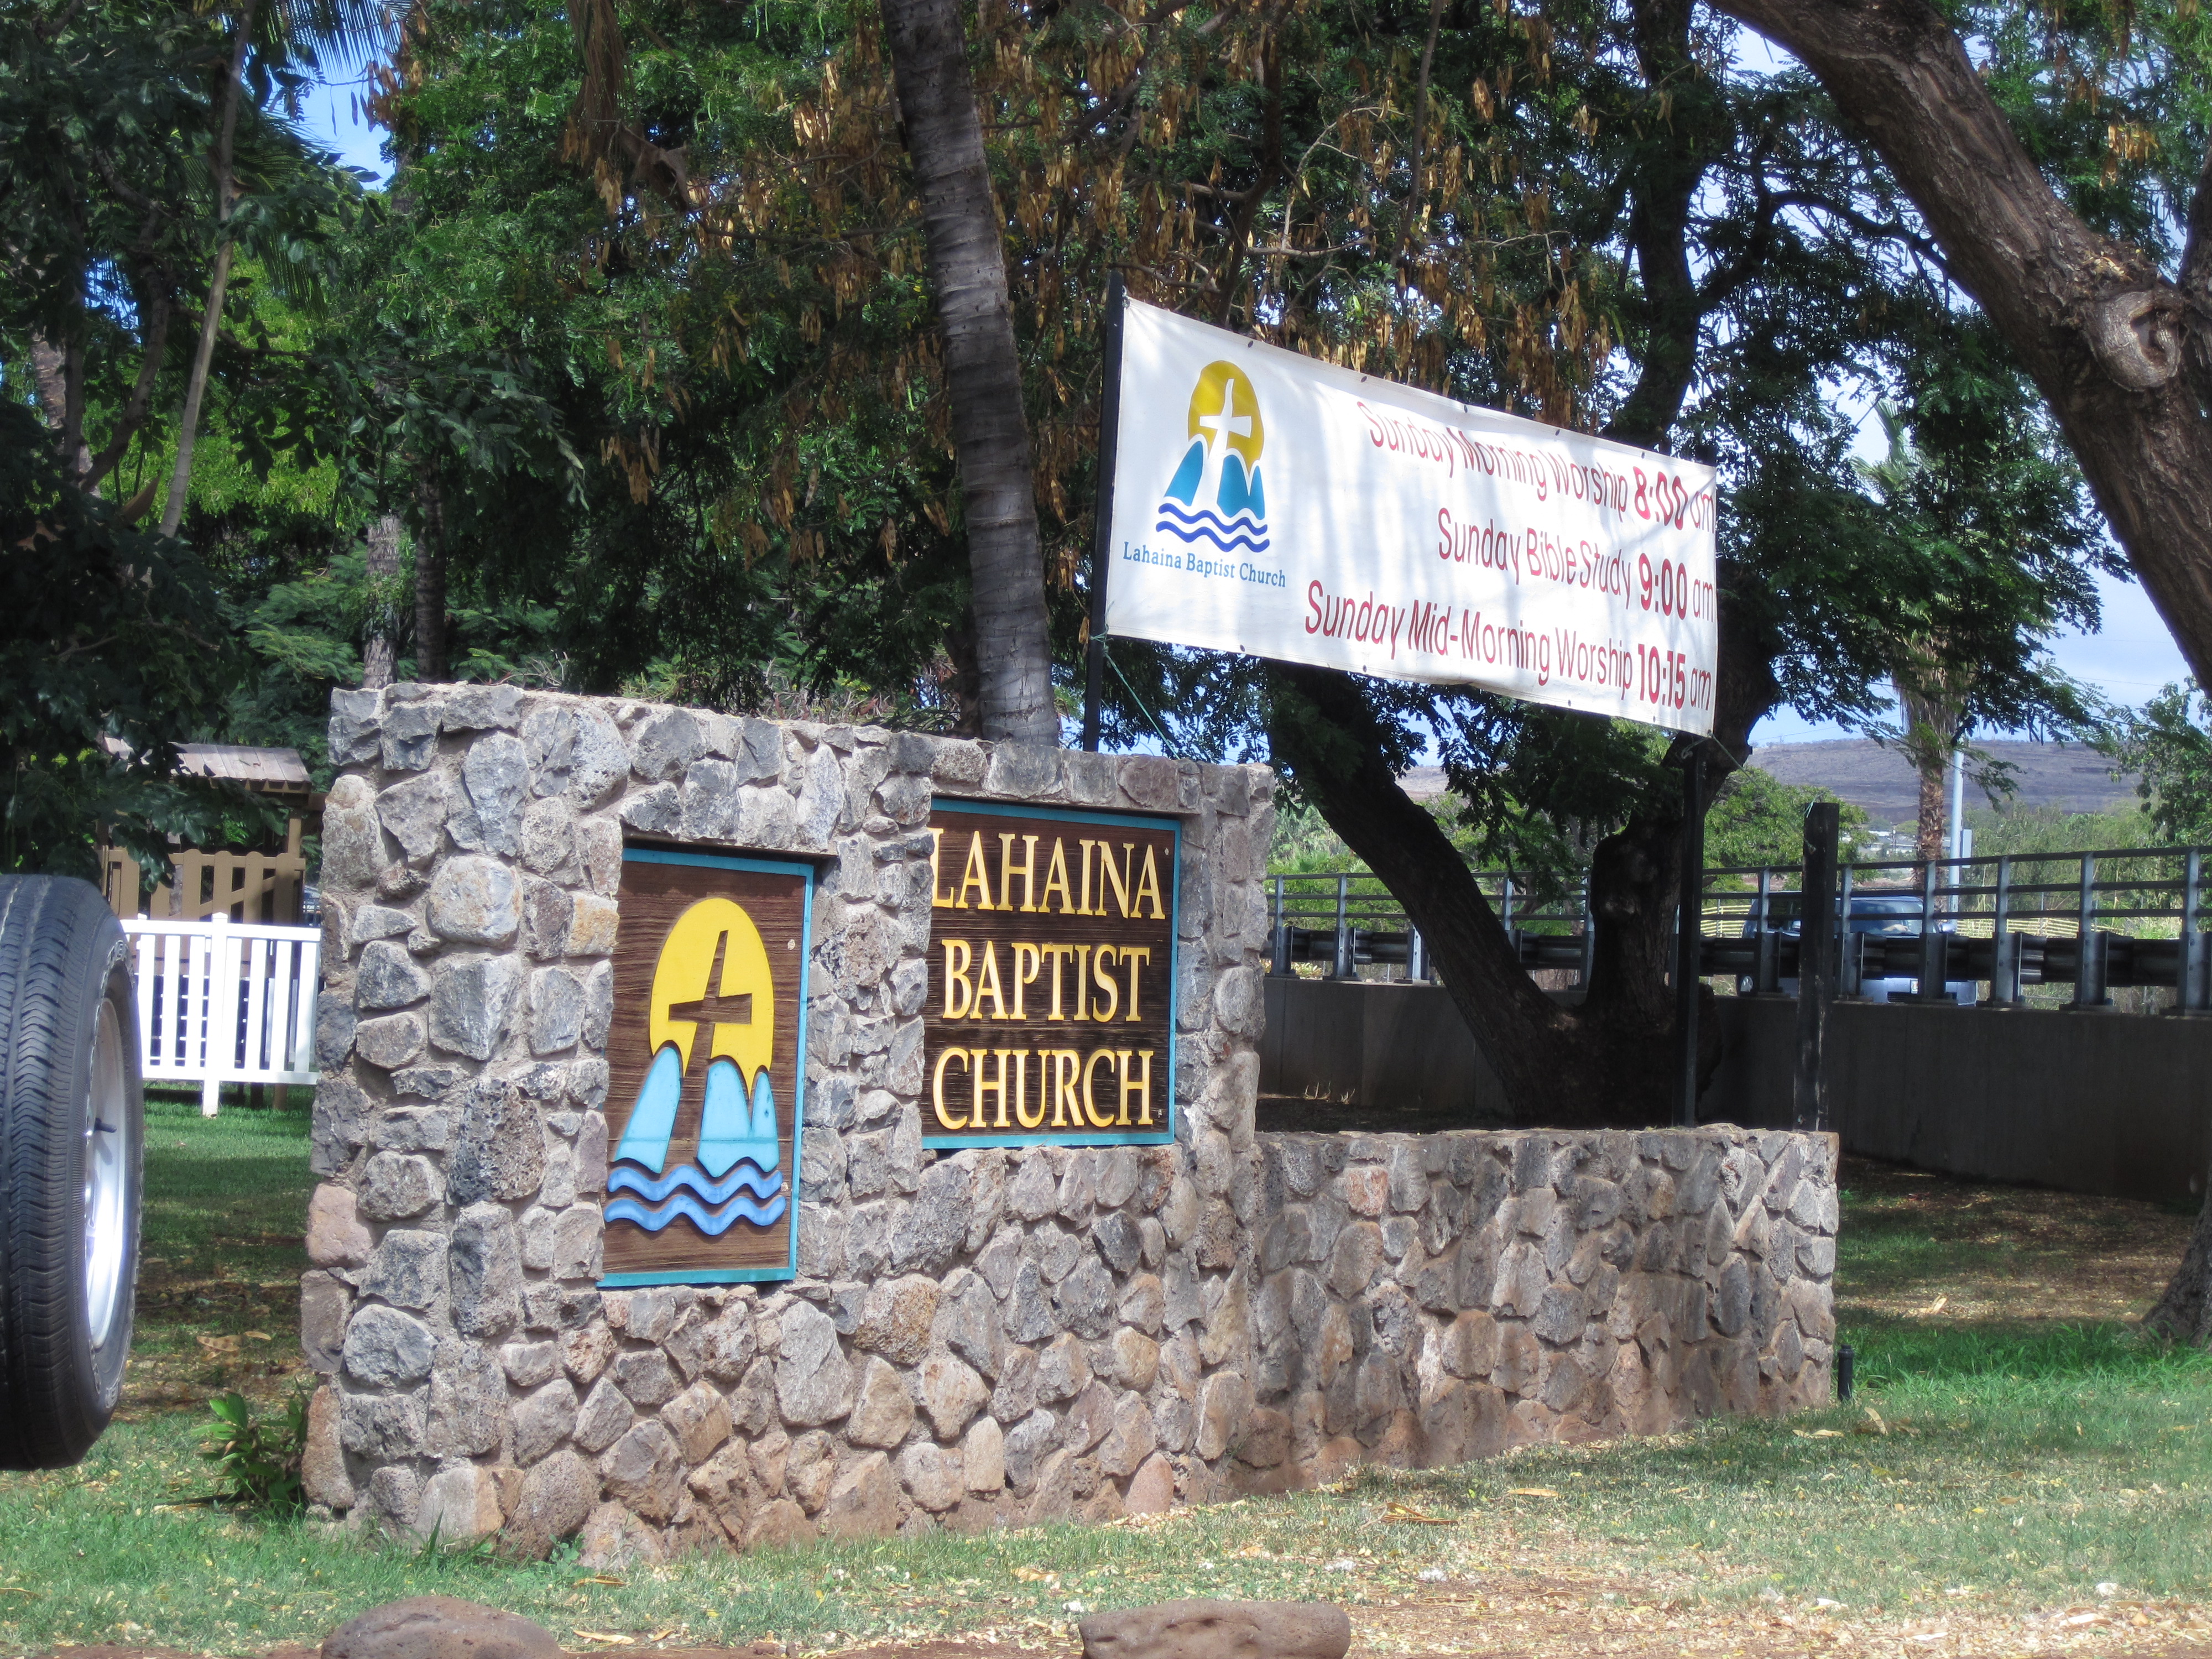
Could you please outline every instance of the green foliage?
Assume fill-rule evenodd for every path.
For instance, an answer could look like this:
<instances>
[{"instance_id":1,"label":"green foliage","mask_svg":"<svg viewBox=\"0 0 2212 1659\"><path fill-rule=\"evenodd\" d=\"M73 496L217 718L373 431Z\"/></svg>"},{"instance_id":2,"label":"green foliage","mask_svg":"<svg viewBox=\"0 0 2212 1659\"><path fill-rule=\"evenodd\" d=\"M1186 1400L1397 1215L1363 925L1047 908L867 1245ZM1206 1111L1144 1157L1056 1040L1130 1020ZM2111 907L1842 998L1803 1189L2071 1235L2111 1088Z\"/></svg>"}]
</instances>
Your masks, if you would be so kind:
<instances>
[{"instance_id":1,"label":"green foliage","mask_svg":"<svg viewBox=\"0 0 2212 1659\"><path fill-rule=\"evenodd\" d=\"M234 1390L210 1399L208 1408L216 1421L216 1439L202 1449L201 1456L215 1464L217 1475L229 1483L222 1500L235 1506L261 1509L277 1515L295 1513L306 1504L301 1473L307 1437L309 1397L305 1389L295 1389L284 1402L281 1420L272 1425L257 1419L246 1398Z\"/></svg>"},{"instance_id":2,"label":"green foliage","mask_svg":"<svg viewBox=\"0 0 2212 1659\"><path fill-rule=\"evenodd\" d=\"M1808 810L1817 802L1839 799L1832 792L1815 787L1784 784L1755 766L1732 773L1713 800L1705 824L1705 857L1708 868L1800 865L1803 860L1803 829ZM1845 801L1840 807L1839 860L1846 863L1860 856L1863 832L1869 824L1864 810Z\"/></svg>"},{"instance_id":3,"label":"green foliage","mask_svg":"<svg viewBox=\"0 0 2212 1659\"><path fill-rule=\"evenodd\" d=\"M880 698L878 717L933 725L941 717L939 658L964 609L964 564L945 507L951 459L912 367L931 313L926 290L910 271L855 289L842 273L853 257L807 202L798 159L798 106L853 25L846 7L653 5L609 27L631 30L621 109L653 143L681 143L690 176L727 191L707 219L673 210L647 179L593 167L564 135L584 71L568 11L547 0L507 0L495 7L429 0L402 82L380 104L398 166L391 210L357 245L356 300L344 315L345 351L375 395L352 416L362 472L421 531L422 480L441 491L449 568L470 599L456 622L527 621L522 635L454 653L457 669L551 664L574 690L641 688L709 704L757 706L797 684L819 693L858 680ZM858 396L843 384L859 365L901 381Z\"/></svg>"},{"instance_id":4,"label":"green foliage","mask_svg":"<svg viewBox=\"0 0 2212 1659\"><path fill-rule=\"evenodd\" d=\"M2166 686L2139 711L2125 716L2105 745L2118 770L2138 772L2144 808L2159 836L2171 842L2197 845L2212 842L2212 708L2192 681Z\"/></svg>"},{"instance_id":5,"label":"green foliage","mask_svg":"<svg viewBox=\"0 0 2212 1659\"><path fill-rule=\"evenodd\" d=\"M1975 857L2145 848L2172 844L2173 839L2160 829L2152 814L2140 807L2118 807L2094 812L2071 812L2060 806L2028 807L2008 805L1997 808L1968 807L1965 819L1972 834Z\"/></svg>"},{"instance_id":6,"label":"green foliage","mask_svg":"<svg viewBox=\"0 0 2212 1659\"><path fill-rule=\"evenodd\" d=\"M188 547L122 526L111 507L69 486L27 408L0 403L0 545L15 550L0 563L0 868L92 876L94 830L108 820L125 841L159 859L163 835L195 803L221 806L225 799L173 780L174 745L218 697L232 659L205 571Z\"/></svg>"},{"instance_id":7,"label":"green foliage","mask_svg":"<svg viewBox=\"0 0 2212 1659\"><path fill-rule=\"evenodd\" d=\"M2094 630L2100 617L2095 576L2123 570L2053 423L2034 399L2025 376L2002 358L1985 328L1955 326L1905 409L1885 401L1877 409L1890 447L1882 461L1854 463L1878 499L1880 532L1902 546L1918 580L1887 596L1883 623L1891 673L1905 702L1893 737L1923 773L1945 765L1960 741L1984 730L2079 735L2094 723L2094 707L2049 659L2048 641L2064 626Z\"/></svg>"},{"instance_id":8,"label":"green foliage","mask_svg":"<svg viewBox=\"0 0 2212 1659\"><path fill-rule=\"evenodd\" d=\"M648 0L605 16L622 73L580 51L574 8L548 0L424 0L375 106L398 167L391 189L364 197L286 124L307 49L374 44L366 9L260 9L241 145L241 246L185 527L218 596L228 681L219 703L179 711L180 733L299 746L318 770L328 690L355 679L368 634L394 639L410 672L413 570L443 561L453 673L763 708L848 703L890 723L951 724L975 655L943 384L918 220L873 5ZM1075 661L1099 380L1095 297L1111 268L1151 300L1458 396L1711 459L1723 471L1723 586L1749 688L1811 717L1879 726L1899 618L1972 674L1982 726L2063 721L2068 693L2041 659L2051 625L2093 617L2082 495L2022 380L1962 312L1913 215L1802 70L1752 68L1731 23L1699 11L1668 40L1626 0L1553 0L1536 14L1454 9L1431 46L1421 9L1174 7L1132 18L1082 1L974 13L974 56L1006 234L1060 661ZM19 402L33 336L82 347L88 447L112 447L164 294L184 326L214 244L204 172L225 19L146 0L92 0L51 40L46 12L10 12L0 70L0 358ZM2068 199L2150 248L2169 235L2205 112L2202 21L2169 1L2123 16L2100 3L2047 19L1997 3L1958 13L1990 51L1991 82ZM1436 744L1458 799L1449 829L1471 855L1556 888L1623 822L1670 814L1674 781L1650 733L1442 689L1375 690L1402 759ZM1109 676L1109 744L1146 733L1140 696L1188 754L1261 755L1273 693L1262 666L1118 641L1134 697ZM1830 404L1842 381L1888 391L1943 486L1894 505L1869 499L1850 465L1850 425ZM371 584L360 532L387 513L406 521L414 563ZM1695 292L1671 297L1645 240L1673 200ZM111 475L120 495L165 470L158 411ZM175 408L181 333L154 366L150 408Z\"/></svg>"},{"instance_id":9,"label":"green foliage","mask_svg":"<svg viewBox=\"0 0 2212 1659\"><path fill-rule=\"evenodd\" d=\"M1296 799L1279 798L1274 830L1267 864L1269 874L1305 874L1361 870L1364 867L1312 805Z\"/></svg>"}]
</instances>

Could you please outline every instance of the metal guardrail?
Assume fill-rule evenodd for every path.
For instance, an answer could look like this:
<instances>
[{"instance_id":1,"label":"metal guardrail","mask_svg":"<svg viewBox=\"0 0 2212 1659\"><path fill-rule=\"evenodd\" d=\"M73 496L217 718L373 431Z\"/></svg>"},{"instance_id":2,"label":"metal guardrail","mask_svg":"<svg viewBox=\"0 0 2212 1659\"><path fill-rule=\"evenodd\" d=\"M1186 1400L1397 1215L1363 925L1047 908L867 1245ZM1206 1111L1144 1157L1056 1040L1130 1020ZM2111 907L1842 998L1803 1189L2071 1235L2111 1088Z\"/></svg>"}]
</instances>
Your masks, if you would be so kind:
<instances>
[{"instance_id":1,"label":"metal guardrail","mask_svg":"<svg viewBox=\"0 0 2212 1659\"><path fill-rule=\"evenodd\" d=\"M1273 875L1269 879L1273 972L1288 974L1297 962L1322 962L1332 977L1350 977L1359 965L1403 965L1409 979L1429 980L1435 977L1420 934L1378 878L1364 872L1325 872L1310 875ZM1528 969L1570 969L1586 978L1592 937L1588 923L1586 890L1548 902L1535 902L1510 872L1475 872L1478 885L1504 922Z\"/></svg>"},{"instance_id":2,"label":"metal guardrail","mask_svg":"<svg viewBox=\"0 0 2212 1659\"><path fill-rule=\"evenodd\" d=\"M2110 1006L2112 988L2149 987L2172 989L2177 1011L2212 1012L2212 947L2206 943L2205 848L2170 848L1998 855L1954 860L1864 861L1842 866L1838 911L1851 922L1839 940L1839 994L1859 995L1872 981L1912 981L1914 998L1946 998L1951 987L1987 987L1975 1000L2001 1006L2018 1003L2031 986L2069 983L2074 1007ZM1331 976L1349 976L1368 963L1402 965L1408 979L1434 978L1420 935L1376 877L1349 872L1269 878L1274 972L1289 974L1298 962L1322 962ZM1733 977L1746 994L1778 994L1798 973L1799 869L1793 866L1709 867L1701 921L1700 975ZM1510 872L1476 872L1477 884L1499 915L1526 969L1573 970L1586 983L1591 945L1586 887L1546 904L1531 903Z\"/></svg>"}]
</instances>

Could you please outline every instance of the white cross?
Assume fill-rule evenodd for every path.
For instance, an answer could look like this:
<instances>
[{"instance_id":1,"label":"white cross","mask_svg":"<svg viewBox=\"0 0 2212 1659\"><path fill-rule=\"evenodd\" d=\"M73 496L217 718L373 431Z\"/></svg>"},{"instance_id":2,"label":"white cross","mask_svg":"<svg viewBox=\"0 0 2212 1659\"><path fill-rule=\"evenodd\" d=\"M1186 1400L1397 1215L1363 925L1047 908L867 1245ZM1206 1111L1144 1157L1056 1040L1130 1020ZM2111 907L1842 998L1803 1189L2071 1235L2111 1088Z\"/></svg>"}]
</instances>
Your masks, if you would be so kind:
<instances>
[{"instance_id":1,"label":"white cross","mask_svg":"<svg viewBox=\"0 0 2212 1659\"><path fill-rule=\"evenodd\" d=\"M1217 453L1230 434L1249 437L1252 430L1251 416L1232 415L1235 381L1233 376L1224 379L1221 405L1215 414L1200 416L1197 423L1211 434L1209 454Z\"/></svg>"}]
</instances>

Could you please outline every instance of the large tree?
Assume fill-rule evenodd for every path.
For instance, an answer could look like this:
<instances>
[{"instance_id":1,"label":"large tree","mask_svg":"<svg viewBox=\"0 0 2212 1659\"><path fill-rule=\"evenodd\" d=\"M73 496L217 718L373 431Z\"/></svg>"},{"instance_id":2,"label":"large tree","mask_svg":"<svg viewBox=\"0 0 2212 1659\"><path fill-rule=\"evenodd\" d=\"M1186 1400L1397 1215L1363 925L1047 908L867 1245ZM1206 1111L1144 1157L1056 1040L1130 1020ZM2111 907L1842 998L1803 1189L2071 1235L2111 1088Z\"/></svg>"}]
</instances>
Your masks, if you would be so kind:
<instances>
[{"instance_id":1,"label":"large tree","mask_svg":"<svg viewBox=\"0 0 2212 1659\"><path fill-rule=\"evenodd\" d=\"M1051 655L1028 434L1008 293L1003 216L994 198L959 0L882 0L882 11L925 234L962 483L969 562L981 736L1057 744L1060 724L1051 687Z\"/></svg>"},{"instance_id":2,"label":"large tree","mask_svg":"<svg viewBox=\"0 0 2212 1659\"><path fill-rule=\"evenodd\" d=\"M1727 498L1717 743L1710 781L1747 756L1751 728L1782 700L1870 723L1898 613L1946 617L1933 658L1991 692L1984 712L2017 718L2045 711L2048 689L2018 672L2057 621L2092 616L2079 539L2055 556L2008 544L1977 573L1899 534L1844 484L1833 422L1816 409L1822 379L1895 374L1918 352L1967 344L1924 244L1881 173L1842 140L1802 77L1729 73L1726 27L1686 3L1547 9L1543 67L1492 64L1475 89L1523 162L1540 156L1547 206L1582 246L1616 258L1623 350L1580 396L1610 435L1655 448L1702 453L1722 463ZM1382 685L1310 670L1278 670L1261 696L1275 757L1409 911L1516 1109L1536 1121L1651 1121L1668 1109L1672 1003L1664 978L1680 867L1680 772L1577 717L1500 708L1494 700ZM1534 991L1456 850L1394 782L1395 771L1432 736L1459 793L1496 828L1571 817L1607 830L1589 858L1597 941L1588 997L1566 1009ZM2004 575L2016 604L1977 608L1972 592L1984 574Z\"/></svg>"},{"instance_id":3,"label":"large tree","mask_svg":"<svg viewBox=\"0 0 2212 1659\"><path fill-rule=\"evenodd\" d=\"M1925 574L1873 524L1822 391L1837 376L1880 377L1954 328L1938 271L1884 174L1838 133L1808 77L1730 71L1729 26L1685 3L1653 10L1595 0L1527 15L1473 5L1295 9L1240 1L1140 10L1088 0L1053 9L980 8L964 36L938 12L832 10L807 34L765 8L773 64L730 58L731 20L672 3L641 7L623 49L611 6L572 8L554 51L550 9L512 5L500 53L477 49L478 11L456 8L386 106L424 159L410 185L450 259L465 240L503 275L441 283L542 361L556 349L578 384L571 441L621 468L643 537L592 507L568 531L626 601L580 581L605 623L583 645L607 672L635 624L677 656L719 629L732 657L767 609L817 671L840 660L891 671L902 628L948 641L959 703L979 713L986 635L933 606L857 602L849 584L930 580L975 616L969 573L949 590L961 481L973 483L941 312L948 246L990 322L992 271L1003 272L1018 397L995 393L1000 426L1025 410L1048 604L1063 654L1079 623L1097 398L1097 296L1113 270L1140 296L1373 372L1722 463L1729 480L1722 753L1733 761L1775 702L1877 718L1882 608L1929 586ZM1663 1110L1664 974L1679 826L1680 778L1637 732L1475 696L1288 677L1115 644L1116 663L1178 735L1225 750L1268 744L1402 893L1471 1003L1486 964L1516 990L1470 1014L1532 1119ZM1505 938L1449 845L1358 824L1408 806L1343 757L1405 753L1435 730L1482 836L1519 854L1597 855L1600 993L1579 1012L1556 1011L1504 970ZM658 594L748 595L713 626ZM497 562L457 526L463 490L446 503L453 557ZM925 163L915 119L933 111L949 147ZM550 168L557 149L583 173L564 198ZM1126 736L1147 715L1119 696L1109 725ZM721 557L731 575L705 586L678 574ZM567 143L529 139L568 106ZM671 688L723 696L687 671ZM514 226L547 230L522 258Z\"/></svg>"},{"instance_id":4,"label":"large tree","mask_svg":"<svg viewBox=\"0 0 2212 1659\"><path fill-rule=\"evenodd\" d=\"M2179 248L2163 259L2152 235L2118 235L2062 197L1946 15L1923 0L1715 0L1718 6L1794 53L1817 76L1850 126L1869 141L1926 223L1950 276L1981 307L2050 404L2130 562L2202 681L2212 675L2212 519L2203 509L2205 483L2212 471L2212 149L2203 125L2203 82L2183 88L2174 137L2193 141L2190 152L2170 159L2194 185L2168 204L2186 234ZM2136 18L2131 9L2079 8L2073 26L2092 35L2087 64L2051 63L2060 95L2094 100L2105 78L2133 73L2137 31L2202 34L2191 5ZM2124 118L2110 123L2115 151L2160 137ZM2185 82L2205 67L2201 41L2178 65ZM2096 32L2113 43L2097 63ZM2054 36L2066 9L2053 11Z\"/></svg>"}]
</instances>

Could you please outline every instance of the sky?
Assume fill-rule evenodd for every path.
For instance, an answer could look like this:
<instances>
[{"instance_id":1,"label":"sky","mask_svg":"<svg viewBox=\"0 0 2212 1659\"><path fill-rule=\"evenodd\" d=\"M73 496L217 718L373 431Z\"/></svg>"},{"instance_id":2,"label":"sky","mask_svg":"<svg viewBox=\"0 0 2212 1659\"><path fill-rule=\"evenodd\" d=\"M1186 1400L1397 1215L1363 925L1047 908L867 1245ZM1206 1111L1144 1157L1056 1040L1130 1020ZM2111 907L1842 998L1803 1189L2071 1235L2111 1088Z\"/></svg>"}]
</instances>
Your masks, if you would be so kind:
<instances>
[{"instance_id":1,"label":"sky","mask_svg":"<svg viewBox=\"0 0 2212 1659\"><path fill-rule=\"evenodd\" d=\"M2164 623L2139 585L2108 577L2099 578L2104 619L2100 632L2085 635L2069 629L2053 642L2058 667L2116 704L2139 705L2167 684L2186 678L2189 670ZM353 90L349 86L319 86L303 103L302 125L314 138L337 150L346 164L371 172L380 182L390 171L381 155L381 133L361 119L352 107ZM1787 710L1762 722L1753 733L1754 744L1816 741L1852 735L1833 723L1808 721ZM1869 458L1879 457L1882 446L1869 408L1860 447Z\"/></svg>"},{"instance_id":2,"label":"sky","mask_svg":"<svg viewBox=\"0 0 2212 1659\"><path fill-rule=\"evenodd\" d=\"M351 84L319 85L303 100L301 128L311 139L337 151L345 164L370 172L380 184L388 175L390 169L381 155L382 132L362 119L352 107L356 88Z\"/></svg>"}]
</instances>

